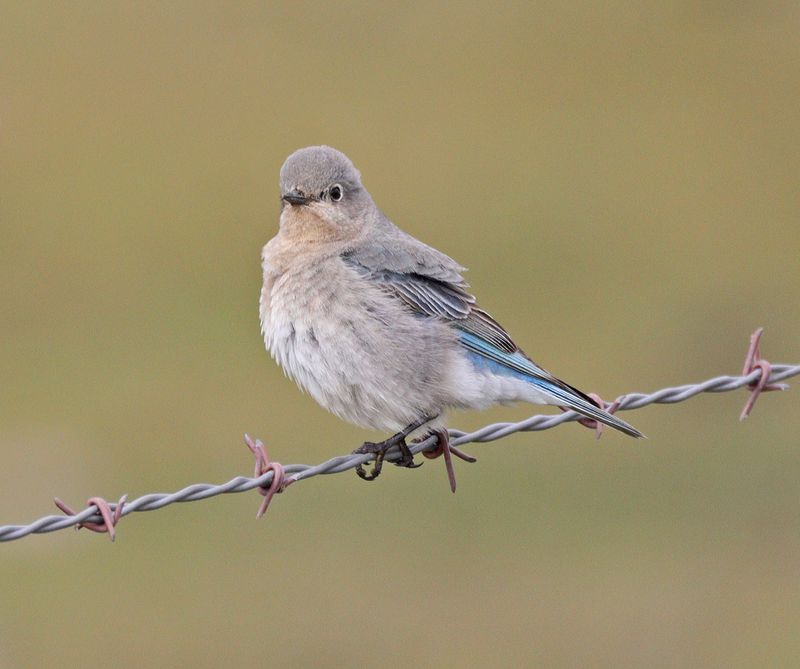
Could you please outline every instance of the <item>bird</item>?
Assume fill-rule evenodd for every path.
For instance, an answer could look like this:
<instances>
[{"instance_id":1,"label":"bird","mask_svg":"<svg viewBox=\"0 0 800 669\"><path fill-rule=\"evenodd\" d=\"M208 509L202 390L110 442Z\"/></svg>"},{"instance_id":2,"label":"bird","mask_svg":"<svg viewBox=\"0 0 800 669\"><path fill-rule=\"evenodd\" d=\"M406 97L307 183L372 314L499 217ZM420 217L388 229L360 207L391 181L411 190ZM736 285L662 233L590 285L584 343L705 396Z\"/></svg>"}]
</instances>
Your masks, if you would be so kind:
<instances>
[{"instance_id":1,"label":"bird","mask_svg":"<svg viewBox=\"0 0 800 669\"><path fill-rule=\"evenodd\" d=\"M309 146L289 154L280 171L280 213L278 233L262 248L263 281L259 303L261 329L266 347L283 371L324 408L344 420L363 428L392 434L379 443L367 442L353 452L374 455L374 467L369 475L359 464L357 474L368 481L378 477L387 450L396 445L400 452L396 465L416 467L406 439L420 431L435 435L448 465L451 488L456 491L444 414L451 409L483 409L496 404L528 403L552 405L575 412L637 438L644 436L638 429L601 408L596 401L533 362L494 318L478 304L463 276L465 268L447 255L404 232L382 213L362 183L361 174L345 154L328 146Z\"/></svg>"}]
</instances>

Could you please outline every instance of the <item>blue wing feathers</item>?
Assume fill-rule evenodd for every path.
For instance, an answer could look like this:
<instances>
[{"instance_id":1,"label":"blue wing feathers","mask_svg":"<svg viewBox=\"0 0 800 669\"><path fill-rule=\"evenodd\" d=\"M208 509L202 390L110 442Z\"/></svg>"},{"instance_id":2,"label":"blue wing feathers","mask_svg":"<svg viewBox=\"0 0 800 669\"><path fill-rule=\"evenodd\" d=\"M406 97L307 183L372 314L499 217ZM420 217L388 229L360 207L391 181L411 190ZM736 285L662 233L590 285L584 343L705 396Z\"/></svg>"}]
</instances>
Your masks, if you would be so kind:
<instances>
[{"instance_id":1,"label":"blue wing feathers","mask_svg":"<svg viewBox=\"0 0 800 669\"><path fill-rule=\"evenodd\" d=\"M532 381L537 380L548 381L549 374L526 357L519 351L509 352L499 349L490 342L471 332L464 331L459 328L459 340L468 350L496 363L510 371L515 371Z\"/></svg>"},{"instance_id":2,"label":"blue wing feathers","mask_svg":"<svg viewBox=\"0 0 800 669\"><path fill-rule=\"evenodd\" d=\"M612 415L595 405L587 396L556 378L530 360L520 351L510 353L499 349L472 333L459 330L459 339L470 355L471 359L476 366L485 366L495 373L502 373L518 377L540 388L557 400L559 404L611 426L635 437L645 436L626 422Z\"/></svg>"},{"instance_id":3,"label":"blue wing feathers","mask_svg":"<svg viewBox=\"0 0 800 669\"><path fill-rule=\"evenodd\" d=\"M558 379L534 363L520 350L502 327L487 313L478 307L460 275L458 266L452 261L430 249L425 258L418 258L413 254L386 258L386 248L377 248L342 253L342 261L366 280L377 282L383 289L400 300L421 317L432 317L444 321L457 330L460 342L469 353L473 364L490 369L493 373L515 376L537 387L554 398L555 404L570 408L633 436L644 436L630 425L601 409L588 396Z\"/></svg>"}]
</instances>

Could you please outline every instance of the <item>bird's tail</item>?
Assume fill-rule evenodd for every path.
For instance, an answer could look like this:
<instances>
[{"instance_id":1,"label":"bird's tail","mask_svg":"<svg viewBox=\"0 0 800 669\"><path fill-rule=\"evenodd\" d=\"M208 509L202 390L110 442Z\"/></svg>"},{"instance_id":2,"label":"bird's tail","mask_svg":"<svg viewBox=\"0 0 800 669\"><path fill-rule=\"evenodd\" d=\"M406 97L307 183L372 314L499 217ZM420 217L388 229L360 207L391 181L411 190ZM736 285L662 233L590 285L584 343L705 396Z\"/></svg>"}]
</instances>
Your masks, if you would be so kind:
<instances>
[{"instance_id":1,"label":"bird's tail","mask_svg":"<svg viewBox=\"0 0 800 669\"><path fill-rule=\"evenodd\" d=\"M544 390L558 400L558 405L575 411L587 417L598 421L633 437L638 438L646 438L644 434L628 423L602 409L595 404L593 400L582 392L566 384L562 387L549 383L539 385Z\"/></svg>"},{"instance_id":2,"label":"bird's tail","mask_svg":"<svg viewBox=\"0 0 800 669\"><path fill-rule=\"evenodd\" d=\"M642 433L626 422L609 413L597 405L594 400L579 390L565 383L537 365L519 349L513 350L499 348L495 339L490 340L473 332L461 330L459 337L461 344L483 365L495 366L502 373L520 376L555 400L548 403L574 410L583 415L598 421L636 438L645 437ZM485 312L481 312L484 318L484 324L488 320L495 324L506 337L505 332ZM511 347L515 346L509 339L505 344Z\"/></svg>"}]
</instances>

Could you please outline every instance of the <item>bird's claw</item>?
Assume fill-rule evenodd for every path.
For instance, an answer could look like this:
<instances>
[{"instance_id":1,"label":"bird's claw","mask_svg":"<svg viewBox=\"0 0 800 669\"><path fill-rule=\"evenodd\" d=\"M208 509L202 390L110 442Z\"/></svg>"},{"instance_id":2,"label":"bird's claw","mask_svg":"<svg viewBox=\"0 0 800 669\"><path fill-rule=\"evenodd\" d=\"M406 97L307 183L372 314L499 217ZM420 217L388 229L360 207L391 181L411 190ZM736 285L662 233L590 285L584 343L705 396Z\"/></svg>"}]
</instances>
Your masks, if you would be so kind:
<instances>
[{"instance_id":1,"label":"bird's claw","mask_svg":"<svg viewBox=\"0 0 800 669\"><path fill-rule=\"evenodd\" d=\"M352 452L355 454L375 454L375 462L371 472L367 473L362 464L358 465L355 469L358 476L362 479L368 481L373 481L379 476L382 470L383 461L388 450L395 445L398 447L400 454L399 458L392 463L398 466L408 468L417 468L424 463L415 463L413 455L407 445L404 438L397 438L398 434L394 436L382 442L375 443L371 442L364 442L361 447Z\"/></svg>"},{"instance_id":2,"label":"bird's claw","mask_svg":"<svg viewBox=\"0 0 800 669\"><path fill-rule=\"evenodd\" d=\"M407 468L417 468L422 466L423 462L415 463L413 454L406 443L404 438L397 443L400 453L400 457L392 463L397 466Z\"/></svg>"},{"instance_id":3,"label":"bird's claw","mask_svg":"<svg viewBox=\"0 0 800 669\"><path fill-rule=\"evenodd\" d=\"M388 450L394 446L398 447L400 455L393 463L399 466L409 468L418 468L423 463L414 463L413 454L406 443L406 438L415 430L436 417L435 415L425 415L410 423L406 428L383 441L378 443L364 442L361 447L353 451L354 454L375 454L375 463L371 472L367 474L362 463L355 468L358 476L364 480L372 481L380 474L385 456Z\"/></svg>"},{"instance_id":4,"label":"bird's claw","mask_svg":"<svg viewBox=\"0 0 800 669\"><path fill-rule=\"evenodd\" d=\"M425 463L421 462L414 462L413 455L408 459L401 457L401 459L392 463L396 466L407 468L419 468Z\"/></svg>"},{"instance_id":5,"label":"bird's claw","mask_svg":"<svg viewBox=\"0 0 800 669\"><path fill-rule=\"evenodd\" d=\"M376 464L372 471L368 474L362 465L356 466L355 470L358 476L363 480L368 481L372 481L376 479L380 473L380 467Z\"/></svg>"},{"instance_id":6,"label":"bird's claw","mask_svg":"<svg viewBox=\"0 0 800 669\"><path fill-rule=\"evenodd\" d=\"M377 443L371 442L364 442L361 446L353 451L354 454L375 454L375 459L372 471L368 474L364 468L363 464L359 464L355 469L356 473L362 480L369 481L375 480L381 473L384 456L387 449L386 442L381 442Z\"/></svg>"}]
</instances>

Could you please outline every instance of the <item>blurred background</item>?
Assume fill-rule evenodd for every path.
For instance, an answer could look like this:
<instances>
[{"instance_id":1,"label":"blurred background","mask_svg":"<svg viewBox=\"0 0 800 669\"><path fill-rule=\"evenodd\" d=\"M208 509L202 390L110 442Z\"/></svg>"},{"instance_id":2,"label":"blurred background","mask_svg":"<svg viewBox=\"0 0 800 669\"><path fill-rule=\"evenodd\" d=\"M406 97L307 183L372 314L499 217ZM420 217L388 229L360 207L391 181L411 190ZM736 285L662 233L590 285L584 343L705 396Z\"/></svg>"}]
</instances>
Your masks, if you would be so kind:
<instances>
[{"instance_id":1,"label":"blurred background","mask_svg":"<svg viewBox=\"0 0 800 669\"><path fill-rule=\"evenodd\" d=\"M413 5L406 3L15 3L3 3L0 31L0 524L25 523L52 512L54 494L79 508L90 495L134 496L252 473L243 432L262 437L276 460L314 464L381 436L342 423L299 392L268 357L259 332L260 247L277 232L279 168L288 153L307 144L328 143L351 156L380 207L401 227L466 264L474 292L535 360L577 386L609 397L740 372L751 331L766 326L762 352L775 363L800 361L800 78L800 7L795 3L534 3ZM681 405L649 407L624 415L650 437L642 443L608 431L601 441L576 424L470 448L478 464L456 462L459 490L451 495L441 460L412 471L390 468L372 485L349 474L313 479L276 498L266 518L256 522L257 493L237 495L130 516L120 524L116 543L87 531L40 535L0 546L0 667L280 666L367 666L740 667L797 665L800 655L800 386L762 397L746 423L737 420L747 392L701 396ZM453 415L451 425L466 429L532 414L535 406Z\"/></svg>"}]
</instances>

